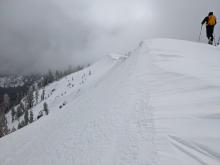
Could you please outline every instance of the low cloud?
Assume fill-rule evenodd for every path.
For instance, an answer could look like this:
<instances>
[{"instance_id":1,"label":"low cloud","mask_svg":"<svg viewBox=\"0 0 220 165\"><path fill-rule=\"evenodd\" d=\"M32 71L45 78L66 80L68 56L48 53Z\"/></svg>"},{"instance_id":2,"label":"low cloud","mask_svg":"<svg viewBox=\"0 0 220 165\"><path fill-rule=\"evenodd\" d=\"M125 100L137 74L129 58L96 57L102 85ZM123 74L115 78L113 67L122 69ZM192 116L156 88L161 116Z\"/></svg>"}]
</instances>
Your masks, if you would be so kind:
<instances>
[{"instance_id":1,"label":"low cloud","mask_svg":"<svg viewBox=\"0 0 220 165\"><path fill-rule=\"evenodd\" d=\"M197 41L200 28L200 21L206 16L209 11L214 11L216 15L220 17L220 4L219 0L208 1L206 0L185 1L175 0L108 0L96 0L92 1L86 0L45 0L31 1L27 0L11 1L1 0L0 6L0 73L24 73L43 72L49 69L58 69L67 68L69 64L75 66L93 62L99 58L109 53L114 52L122 53L128 51L136 46L141 39L162 37L177 38ZM216 36L220 35L219 25L216 29ZM205 34L203 38L205 42Z\"/></svg>"}]
</instances>

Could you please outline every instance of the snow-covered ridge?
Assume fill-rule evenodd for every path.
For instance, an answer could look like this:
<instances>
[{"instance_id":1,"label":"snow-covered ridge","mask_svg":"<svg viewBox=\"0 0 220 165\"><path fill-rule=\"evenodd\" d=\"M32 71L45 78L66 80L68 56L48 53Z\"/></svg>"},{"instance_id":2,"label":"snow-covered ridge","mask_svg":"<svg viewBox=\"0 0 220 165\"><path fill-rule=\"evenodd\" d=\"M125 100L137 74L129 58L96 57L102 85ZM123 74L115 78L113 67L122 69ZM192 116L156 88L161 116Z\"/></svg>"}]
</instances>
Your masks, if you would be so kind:
<instances>
[{"instance_id":1,"label":"snow-covered ridge","mask_svg":"<svg viewBox=\"0 0 220 165\"><path fill-rule=\"evenodd\" d=\"M42 165L56 164L75 165L81 164L86 165L113 165L126 164L138 165L142 164L161 165L191 165L220 164L220 114L220 52L219 48L191 42L167 39L157 39L142 41L138 48L126 55L111 54L90 67L62 79L46 87L47 101L51 114L22 129L0 139L0 162L5 165L23 164ZM34 113L38 113L44 103L41 103L33 109Z\"/></svg>"}]
</instances>

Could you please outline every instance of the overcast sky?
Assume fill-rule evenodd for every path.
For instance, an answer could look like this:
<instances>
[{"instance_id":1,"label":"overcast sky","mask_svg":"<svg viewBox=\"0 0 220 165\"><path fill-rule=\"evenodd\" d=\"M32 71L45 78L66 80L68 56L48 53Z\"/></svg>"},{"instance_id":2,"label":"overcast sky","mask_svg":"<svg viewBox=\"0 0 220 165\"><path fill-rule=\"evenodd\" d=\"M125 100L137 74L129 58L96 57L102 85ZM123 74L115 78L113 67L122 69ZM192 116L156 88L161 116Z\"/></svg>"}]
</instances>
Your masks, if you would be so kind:
<instances>
[{"instance_id":1,"label":"overcast sky","mask_svg":"<svg viewBox=\"0 0 220 165\"><path fill-rule=\"evenodd\" d=\"M203 18L207 15L209 11L214 11L215 15L220 18L220 0L123 0L31 0L0 0L0 73L19 73L42 72L51 69L57 69L66 68L70 65L76 65L89 63L94 61L109 53L123 53L136 47L141 40L145 39L162 37L175 38L197 41L199 36L200 24ZM217 25L215 35L220 37L220 25ZM205 42L205 31L203 31L203 39Z\"/></svg>"}]
</instances>

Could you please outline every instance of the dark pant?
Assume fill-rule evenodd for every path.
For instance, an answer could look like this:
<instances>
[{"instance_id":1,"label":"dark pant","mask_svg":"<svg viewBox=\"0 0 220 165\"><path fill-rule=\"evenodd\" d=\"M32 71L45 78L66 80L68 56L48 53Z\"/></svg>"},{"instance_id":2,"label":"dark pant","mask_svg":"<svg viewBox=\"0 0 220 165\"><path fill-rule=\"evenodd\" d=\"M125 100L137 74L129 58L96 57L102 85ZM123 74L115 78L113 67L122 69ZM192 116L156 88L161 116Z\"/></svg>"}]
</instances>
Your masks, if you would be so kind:
<instances>
[{"instance_id":1,"label":"dark pant","mask_svg":"<svg viewBox=\"0 0 220 165\"><path fill-rule=\"evenodd\" d=\"M207 36L208 40L212 41L213 43L214 36L213 38L214 26L207 26L206 29Z\"/></svg>"}]
</instances>

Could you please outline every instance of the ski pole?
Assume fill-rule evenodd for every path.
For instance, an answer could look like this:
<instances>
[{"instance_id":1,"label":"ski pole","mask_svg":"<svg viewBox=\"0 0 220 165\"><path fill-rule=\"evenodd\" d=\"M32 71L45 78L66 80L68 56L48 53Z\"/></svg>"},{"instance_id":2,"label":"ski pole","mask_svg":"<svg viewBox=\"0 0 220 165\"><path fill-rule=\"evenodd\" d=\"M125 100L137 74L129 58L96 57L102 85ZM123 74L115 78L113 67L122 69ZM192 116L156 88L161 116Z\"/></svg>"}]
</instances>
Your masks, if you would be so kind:
<instances>
[{"instance_id":1,"label":"ski pole","mask_svg":"<svg viewBox=\"0 0 220 165\"><path fill-rule=\"evenodd\" d=\"M199 43L201 41L201 37L203 25L201 25L201 27L199 37Z\"/></svg>"},{"instance_id":2,"label":"ski pole","mask_svg":"<svg viewBox=\"0 0 220 165\"><path fill-rule=\"evenodd\" d=\"M218 46L217 45L215 38L215 33L213 34L214 42L214 46Z\"/></svg>"}]
</instances>

